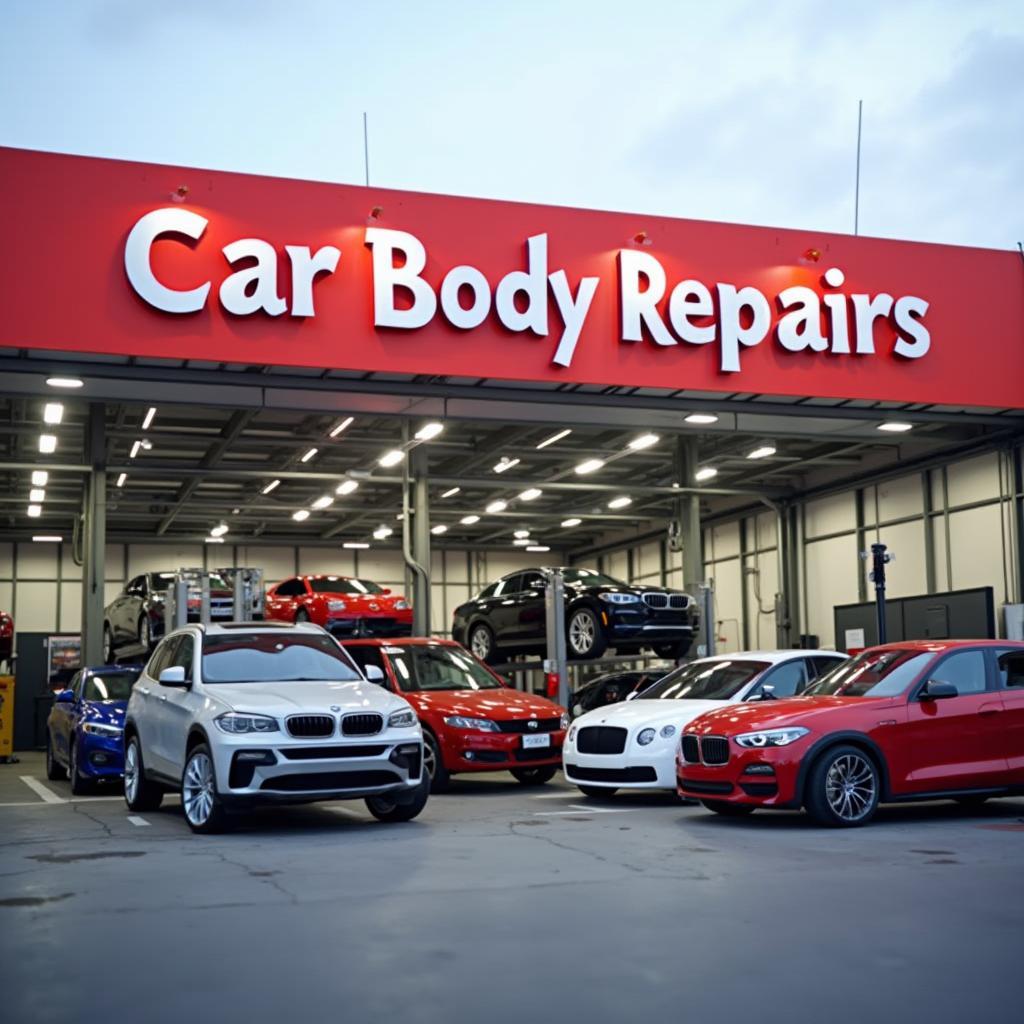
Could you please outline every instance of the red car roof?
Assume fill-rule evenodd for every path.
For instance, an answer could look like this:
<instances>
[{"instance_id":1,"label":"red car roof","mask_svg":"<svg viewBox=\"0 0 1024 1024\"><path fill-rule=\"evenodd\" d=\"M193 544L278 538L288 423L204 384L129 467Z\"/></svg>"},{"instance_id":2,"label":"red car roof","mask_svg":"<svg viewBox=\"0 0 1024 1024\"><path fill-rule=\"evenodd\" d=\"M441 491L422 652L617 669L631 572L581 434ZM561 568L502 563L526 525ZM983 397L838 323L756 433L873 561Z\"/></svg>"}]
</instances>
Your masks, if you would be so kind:
<instances>
[{"instance_id":1,"label":"red car roof","mask_svg":"<svg viewBox=\"0 0 1024 1024\"><path fill-rule=\"evenodd\" d=\"M342 640L343 646L409 646L438 645L460 647L462 646L452 639L429 637L415 637L381 638L374 637L372 638L361 638L349 640Z\"/></svg>"},{"instance_id":2,"label":"red car roof","mask_svg":"<svg viewBox=\"0 0 1024 1024\"><path fill-rule=\"evenodd\" d=\"M930 652L938 652L962 647L995 646L1004 647L1008 645L1024 647L1024 642L1019 641L996 639L937 639L933 640L914 640L894 642L869 648L866 650L912 650Z\"/></svg>"}]
</instances>

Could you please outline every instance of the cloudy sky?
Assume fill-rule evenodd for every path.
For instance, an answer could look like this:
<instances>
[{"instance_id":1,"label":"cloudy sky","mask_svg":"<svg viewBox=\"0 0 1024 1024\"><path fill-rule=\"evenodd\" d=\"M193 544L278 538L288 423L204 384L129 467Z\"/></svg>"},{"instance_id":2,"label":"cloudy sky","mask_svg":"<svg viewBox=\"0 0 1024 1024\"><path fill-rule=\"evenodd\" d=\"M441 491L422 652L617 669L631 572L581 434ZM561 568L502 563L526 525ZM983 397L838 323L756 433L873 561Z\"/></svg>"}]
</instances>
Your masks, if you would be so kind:
<instances>
[{"instance_id":1,"label":"cloudy sky","mask_svg":"<svg viewBox=\"0 0 1024 1024\"><path fill-rule=\"evenodd\" d=\"M441 2L313 0L5 0L0 41L0 144L344 182L363 182L362 111L369 112L371 181L389 187L822 230L852 231L857 100L864 100L860 227L863 234L1009 248L1024 236L1024 2L952 2L666 2Z\"/></svg>"}]
</instances>

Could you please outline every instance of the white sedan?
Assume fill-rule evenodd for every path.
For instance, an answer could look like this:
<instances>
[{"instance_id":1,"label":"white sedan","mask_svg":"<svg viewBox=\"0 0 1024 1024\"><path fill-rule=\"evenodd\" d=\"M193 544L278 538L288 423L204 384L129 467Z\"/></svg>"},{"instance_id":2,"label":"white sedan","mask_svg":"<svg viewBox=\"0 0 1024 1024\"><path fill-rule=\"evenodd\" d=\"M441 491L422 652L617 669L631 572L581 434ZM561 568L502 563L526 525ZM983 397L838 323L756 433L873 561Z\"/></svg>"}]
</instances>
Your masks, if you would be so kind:
<instances>
[{"instance_id":1,"label":"white sedan","mask_svg":"<svg viewBox=\"0 0 1024 1024\"><path fill-rule=\"evenodd\" d=\"M697 660L680 667L625 702L590 711L573 721L562 750L564 776L588 796L609 796L618 789L676 790L675 757L683 727L700 715L728 703L799 695L811 682L847 659L836 651L790 650L771 652L742 652Z\"/></svg>"}]
</instances>

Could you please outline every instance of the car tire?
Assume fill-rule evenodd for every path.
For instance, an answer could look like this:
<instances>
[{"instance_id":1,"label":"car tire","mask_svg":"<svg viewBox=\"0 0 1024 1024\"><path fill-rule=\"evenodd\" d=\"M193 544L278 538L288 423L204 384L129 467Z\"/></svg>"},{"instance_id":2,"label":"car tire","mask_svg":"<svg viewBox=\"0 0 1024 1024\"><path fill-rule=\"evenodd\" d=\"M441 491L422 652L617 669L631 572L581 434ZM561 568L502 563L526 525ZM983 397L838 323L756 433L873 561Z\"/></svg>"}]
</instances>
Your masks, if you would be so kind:
<instances>
[{"instance_id":1,"label":"car tire","mask_svg":"<svg viewBox=\"0 0 1024 1024\"><path fill-rule=\"evenodd\" d=\"M511 774L521 784L525 786L538 786L546 784L556 775L557 766L550 765L531 768L510 769Z\"/></svg>"},{"instance_id":2,"label":"car tire","mask_svg":"<svg viewBox=\"0 0 1024 1024\"><path fill-rule=\"evenodd\" d=\"M102 660L105 665L110 665L114 663L115 653L111 629L109 623L105 623L103 628L102 649Z\"/></svg>"},{"instance_id":3,"label":"car tire","mask_svg":"<svg viewBox=\"0 0 1024 1024\"><path fill-rule=\"evenodd\" d=\"M669 643L655 645L651 648L658 657L673 660L680 660L686 657L692 646L693 640L692 636L681 640Z\"/></svg>"},{"instance_id":4,"label":"car tire","mask_svg":"<svg viewBox=\"0 0 1024 1024\"><path fill-rule=\"evenodd\" d=\"M450 783L450 774L444 765L439 742L433 734L424 729L424 763L423 768L424 774L429 781L429 788L432 793L446 792Z\"/></svg>"},{"instance_id":5,"label":"car tire","mask_svg":"<svg viewBox=\"0 0 1024 1024\"><path fill-rule=\"evenodd\" d=\"M819 757L810 771L804 796L804 804L808 813L817 824L832 827L857 827L868 823L876 812L880 796L881 775L872 757L860 748L848 745L841 745L828 750Z\"/></svg>"},{"instance_id":6,"label":"car tire","mask_svg":"<svg viewBox=\"0 0 1024 1024\"><path fill-rule=\"evenodd\" d=\"M160 806L163 798L162 788L146 779L142 755L141 745L137 736L133 734L128 741L125 752L124 793L127 807L134 812L156 811Z\"/></svg>"},{"instance_id":7,"label":"car tire","mask_svg":"<svg viewBox=\"0 0 1024 1024\"><path fill-rule=\"evenodd\" d=\"M46 776L48 780L53 781L61 780L66 778L67 774L65 769L57 763L53 755L51 734L47 729L46 744Z\"/></svg>"},{"instance_id":8,"label":"car tire","mask_svg":"<svg viewBox=\"0 0 1024 1024\"><path fill-rule=\"evenodd\" d=\"M390 794L368 797L365 801L368 810L378 820L391 823L409 821L418 816L426 804L432 789L429 778L423 778L420 784L412 790L405 793L394 795Z\"/></svg>"},{"instance_id":9,"label":"car tire","mask_svg":"<svg viewBox=\"0 0 1024 1024\"><path fill-rule=\"evenodd\" d=\"M570 659L595 659L601 657L607 648L607 640L597 611L587 605L572 611L568 618L566 628L567 654Z\"/></svg>"},{"instance_id":10,"label":"car tire","mask_svg":"<svg viewBox=\"0 0 1024 1024\"><path fill-rule=\"evenodd\" d=\"M92 791L94 785L93 781L82 774L79 769L78 756L78 743L72 740L69 750L69 765L68 774L70 781L71 793L76 796L85 795Z\"/></svg>"},{"instance_id":11,"label":"car tire","mask_svg":"<svg viewBox=\"0 0 1024 1024\"><path fill-rule=\"evenodd\" d=\"M708 810L720 815L728 817L744 817L754 812L755 806L748 804L739 804L726 801L706 800L701 800L700 803Z\"/></svg>"},{"instance_id":12,"label":"car tire","mask_svg":"<svg viewBox=\"0 0 1024 1024\"><path fill-rule=\"evenodd\" d=\"M309 616L305 609L300 609L296 611L294 622L298 624L309 622Z\"/></svg>"},{"instance_id":13,"label":"car tire","mask_svg":"<svg viewBox=\"0 0 1024 1024\"><path fill-rule=\"evenodd\" d=\"M606 787L586 786L580 785L576 788L585 796L592 799L597 799L610 797L617 792L617 787Z\"/></svg>"},{"instance_id":14,"label":"car tire","mask_svg":"<svg viewBox=\"0 0 1024 1024\"><path fill-rule=\"evenodd\" d=\"M476 623L468 632L468 648L475 657L486 664L495 664L497 653L493 631L485 623Z\"/></svg>"},{"instance_id":15,"label":"car tire","mask_svg":"<svg viewBox=\"0 0 1024 1024\"><path fill-rule=\"evenodd\" d=\"M217 790L213 758L207 743L198 743L188 753L181 781L181 803L186 820L193 832L200 834L215 834L223 831L226 823L226 814L223 803Z\"/></svg>"}]
</instances>

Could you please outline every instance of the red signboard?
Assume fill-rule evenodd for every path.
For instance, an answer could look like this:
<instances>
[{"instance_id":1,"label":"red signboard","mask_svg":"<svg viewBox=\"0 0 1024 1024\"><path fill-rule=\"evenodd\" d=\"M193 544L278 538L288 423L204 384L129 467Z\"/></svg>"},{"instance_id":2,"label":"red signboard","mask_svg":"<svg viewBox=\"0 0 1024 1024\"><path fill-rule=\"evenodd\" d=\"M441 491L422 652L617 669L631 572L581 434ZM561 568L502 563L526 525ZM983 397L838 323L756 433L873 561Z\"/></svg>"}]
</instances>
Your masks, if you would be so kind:
<instances>
[{"instance_id":1,"label":"red signboard","mask_svg":"<svg viewBox=\"0 0 1024 1024\"><path fill-rule=\"evenodd\" d=\"M0 345L20 348L449 376L1024 408L1024 268L1017 253L460 198L96 159L0 148L4 261Z\"/></svg>"}]
</instances>

